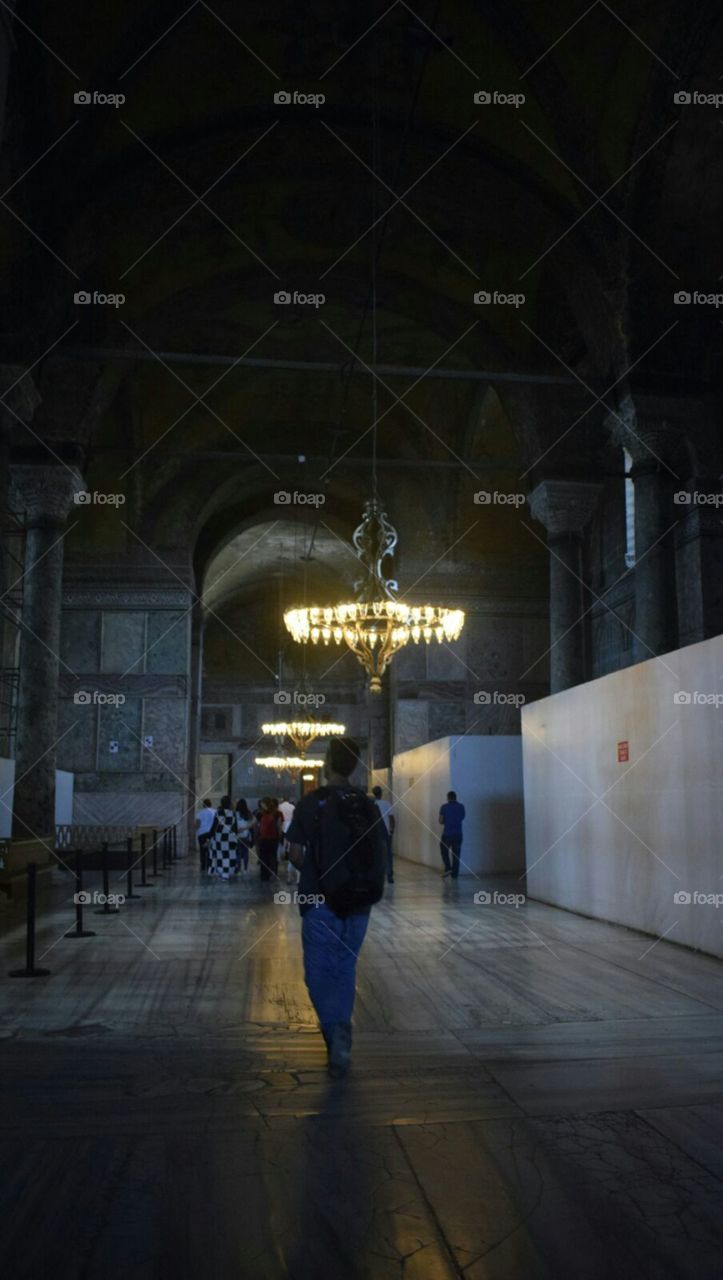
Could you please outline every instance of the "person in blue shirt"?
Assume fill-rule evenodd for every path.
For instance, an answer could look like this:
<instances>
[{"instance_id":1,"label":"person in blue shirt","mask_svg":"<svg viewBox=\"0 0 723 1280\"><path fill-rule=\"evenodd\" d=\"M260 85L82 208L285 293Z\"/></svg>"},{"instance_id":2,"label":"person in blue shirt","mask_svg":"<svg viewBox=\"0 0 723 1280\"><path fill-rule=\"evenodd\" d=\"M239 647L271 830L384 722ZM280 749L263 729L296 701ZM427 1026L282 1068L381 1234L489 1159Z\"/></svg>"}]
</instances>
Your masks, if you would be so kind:
<instances>
[{"instance_id":1,"label":"person in blue shirt","mask_svg":"<svg viewBox=\"0 0 723 1280\"><path fill-rule=\"evenodd\" d=\"M461 846L463 837L462 830L462 825L465 818L465 810L464 805L457 801L456 792L450 790L447 794L447 802L440 807L439 821L443 828L440 844L440 850L444 866L443 877L458 878Z\"/></svg>"}]
</instances>

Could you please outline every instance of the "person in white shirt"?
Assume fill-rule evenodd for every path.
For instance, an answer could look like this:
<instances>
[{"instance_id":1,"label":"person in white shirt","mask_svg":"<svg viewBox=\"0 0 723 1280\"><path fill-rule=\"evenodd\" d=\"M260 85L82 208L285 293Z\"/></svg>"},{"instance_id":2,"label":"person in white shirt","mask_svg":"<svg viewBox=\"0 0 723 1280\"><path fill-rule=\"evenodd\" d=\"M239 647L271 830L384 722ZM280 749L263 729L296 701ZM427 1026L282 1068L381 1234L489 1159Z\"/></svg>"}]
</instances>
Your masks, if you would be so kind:
<instances>
[{"instance_id":1,"label":"person in white shirt","mask_svg":"<svg viewBox=\"0 0 723 1280\"><path fill-rule=\"evenodd\" d=\"M208 845L215 817L215 813L210 799L206 798L196 816L195 824L198 841L201 871L205 873L207 869Z\"/></svg>"},{"instance_id":2,"label":"person in white shirt","mask_svg":"<svg viewBox=\"0 0 723 1280\"><path fill-rule=\"evenodd\" d=\"M380 813L384 826L387 849L387 879L390 884L394 884L393 863L393 850L392 839L395 827L395 822L392 803L382 798L382 788L374 785L372 793L375 803Z\"/></svg>"},{"instance_id":3,"label":"person in white shirt","mask_svg":"<svg viewBox=\"0 0 723 1280\"><path fill-rule=\"evenodd\" d=\"M280 857L286 859L287 867L286 879L288 885L296 882L296 871L288 856L289 845L286 838L286 834L289 828L296 808L287 795L280 802L278 807L283 819L282 828L282 838L280 850Z\"/></svg>"}]
</instances>

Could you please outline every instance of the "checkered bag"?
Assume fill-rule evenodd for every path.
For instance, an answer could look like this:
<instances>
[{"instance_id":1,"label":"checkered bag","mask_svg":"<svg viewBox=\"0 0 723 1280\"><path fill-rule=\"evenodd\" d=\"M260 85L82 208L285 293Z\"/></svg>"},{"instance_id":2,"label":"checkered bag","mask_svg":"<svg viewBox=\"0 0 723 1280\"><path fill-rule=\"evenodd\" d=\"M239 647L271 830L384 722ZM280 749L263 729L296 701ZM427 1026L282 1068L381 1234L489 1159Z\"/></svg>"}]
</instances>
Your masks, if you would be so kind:
<instances>
[{"instance_id":1,"label":"checkered bag","mask_svg":"<svg viewBox=\"0 0 723 1280\"><path fill-rule=\"evenodd\" d=\"M238 841L236 814L231 810L218 810L208 851L208 874L227 879L239 872Z\"/></svg>"}]
</instances>

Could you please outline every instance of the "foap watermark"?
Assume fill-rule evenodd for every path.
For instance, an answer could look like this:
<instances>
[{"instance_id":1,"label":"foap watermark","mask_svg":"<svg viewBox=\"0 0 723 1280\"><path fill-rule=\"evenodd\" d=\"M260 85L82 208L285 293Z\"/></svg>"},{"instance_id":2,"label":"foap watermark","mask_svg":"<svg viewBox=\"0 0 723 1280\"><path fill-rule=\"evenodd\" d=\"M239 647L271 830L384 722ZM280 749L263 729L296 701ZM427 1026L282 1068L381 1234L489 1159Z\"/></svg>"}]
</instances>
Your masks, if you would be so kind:
<instances>
[{"instance_id":1,"label":"foap watermark","mask_svg":"<svg viewBox=\"0 0 723 1280\"><path fill-rule=\"evenodd\" d=\"M483 90L474 92L473 98L475 105L493 105L512 106L517 109L525 103L527 97L522 93L507 93L496 90L491 91Z\"/></svg>"},{"instance_id":2,"label":"foap watermark","mask_svg":"<svg viewBox=\"0 0 723 1280\"><path fill-rule=\"evenodd\" d=\"M718 109L723 103L723 93L678 90L673 93L673 100L676 105L698 105L713 106Z\"/></svg>"},{"instance_id":3,"label":"foap watermark","mask_svg":"<svg viewBox=\"0 0 723 1280\"><path fill-rule=\"evenodd\" d=\"M322 493L307 493L296 491L292 493L289 491L281 490L275 492L273 496L274 503L278 505L307 505L319 507L325 503L326 499L326 495Z\"/></svg>"},{"instance_id":4,"label":"foap watermark","mask_svg":"<svg viewBox=\"0 0 723 1280\"><path fill-rule=\"evenodd\" d=\"M474 292L473 299L475 305L495 305L512 306L517 309L525 304L526 296L524 293L507 293L497 290L492 291L482 290Z\"/></svg>"},{"instance_id":5,"label":"foap watermark","mask_svg":"<svg viewBox=\"0 0 723 1280\"><path fill-rule=\"evenodd\" d=\"M705 293L697 290L693 291L679 290L674 293L673 300L675 305L688 305L711 306L717 309L723 305L723 293Z\"/></svg>"},{"instance_id":6,"label":"foap watermark","mask_svg":"<svg viewBox=\"0 0 723 1280\"><path fill-rule=\"evenodd\" d=\"M325 303L326 299L325 294L321 293L306 293L296 290L292 292L285 290L281 290L274 293L274 304L279 305L312 306L317 309Z\"/></svg>"},{"instance_id":7,"label":"foap watermark","mask_svg":"<svg viewBox=\"0 0 723 1280\"><path fill-rule=\"evenodd\" d=\"M120 893L117 894L113 893L106 894L102 892L81 890L73 895L73 900L76 905L90 906L95 905L102 906L106 905L120 907L126 900L125 894Z\"/></svg>"},{"instance_id":8,"label":"foap watermark","mask_svg":"<svg viewBox=\"0 0 723 1280\"><path fill-rule=\"evenodd\" d=\"M473 498L475 505L490 505L511 506L518 508L524 505L527 500L527 494L516 492L494 491L479 491L475 493Z\"/></svg>"},{"instance_id":9,"label":"foap watermark","mask_svg":"<svg viewBox=\"0 0 723 1280\"><path fill-rule=\"evenodd\" d=\"M274 92L273 99L275 105L307 105L315 107L317 109L325 103L326 99L326 95L322 93L307 93L296 90L291 91L283 90Z\"/></svg>"},{"instance_id":10,"label":"foap watermark","mask_svg":"<svg viewBox=\"0 0 723 1280\"><path fill-rule=\"evenodd\" d=\"M525 695L520 693L508 693L500 690L486 691L476 691L473 698L474 703L478 705L492 705L522 707L526 701Z\"/></svg>"},{"instance_id":11,"label":"foap watermark","mask_svg":"<svg viewBox=\"0 0 723 1280\"><path fill-rule=\"evenodd\" d=\"M679 890L673 894L673 900L675 905L702 905L713 906L717 909L723 906L723 893L705 893L698 890L693 891Z\"/></svg>"},{"instance_id":12,"label":"foap watermark","mask_svg":"<svg viewBox=\"0 0 723 1280\"><path fill-rule=\"evenodd\" d=\"M74 704L79 706L96 705L104 705L118 707L123 706L127 698L122 694L105 693L97 690L79 690L74 693L73 698Z\"/></svg>"},{"instance_id":13,"label":"foap watermark","mask_svg":"<svg viewBox=\"0 0 723 1280\"><path fill-rule=\"evenodd\" d=\"M310 693L299 691L293 691L279 690L274 693L273 700L276 705L293 705L318 707L324 705L326 698L324 694L318 693Z\"/></svg>"},{"instance_id":14,"label":"foap watermark","mask_svg":"<svg viewBox=\"0 0 723 1280\"><path fill-rule=\"evenodd\" d=\"M81 290L74 293L74 303L77 305L83 305L112 306L117 309L125 303L127 297L123 294L105 293L95 290L92 292L85 290Z\"/></svg>"},{"instance_id":15,"label":"foap watermark","mask_svg":"<svg viewBox=\"0 0 723 1280\"><path fill-rule=\"evenodd\" d=\"M119 507L124 505L126 501L126 494L118 493L104 493L96 491L89 491L84 490L76 492L73 496L75 505L103 505Z\"/></svg>"},{"instance_id":16,"label":"foap watermark","mask_svg":"<svg viewBox=\"0 0 723 1280\"><path fill-rule=\"evenodd\" d=\"M723 506L723 493L706 493L698 491L689 491L684 490L674 493L674 503L677 505L710 506L718 507Z\"/></svg>"},{"instance_id":17,"label":"foap watermark","mask_svg":"<svg viewBox=\"0 0 723 1280\"><path fill-rule=\"evenodd\" d=\"M275 904L280 905L306 905L317 906L322 905L325 901L325 896L322 894L310 894L300 893L296 891L281 890L274 893L273 898Z\"/></svg>"},{"instance_id":18,"label":"foap watermark","mask_svg":"<svg viewBox=\"0 0 723 1280\"><path fill-rule=\"evenodd\" d=\"M474 905L490 905L513 906L516 910L526 902L526 896L521 893L507 893L497 890L492 891L478 891L474 893L473 898Z\"/></svg>"},{"instance_id":19,"label":"foap watermark","mask_svg":"<svg viewBox=\"0 0 723 1280\"><path fill-rule=\"evenodd\" d=\"M714 706L717 708L723 706L723 693L707 693L699 691L690 691L678 690L673 695L673 704L679 706L686 705L709 706Z\"/></svg>"},{"instance_id":20,"label":"foap watermark","mask_svg":"<svg viewBox=\"0 0 723 1280\"><path fill-rule=\"evenodd\" d=\"M121 93L106 93L99 91L81 91L74 92L73 98L76 105L93 105L112 106L117 109L123 105L126 101L126 96Z\"/></svg>"}]
</instances>

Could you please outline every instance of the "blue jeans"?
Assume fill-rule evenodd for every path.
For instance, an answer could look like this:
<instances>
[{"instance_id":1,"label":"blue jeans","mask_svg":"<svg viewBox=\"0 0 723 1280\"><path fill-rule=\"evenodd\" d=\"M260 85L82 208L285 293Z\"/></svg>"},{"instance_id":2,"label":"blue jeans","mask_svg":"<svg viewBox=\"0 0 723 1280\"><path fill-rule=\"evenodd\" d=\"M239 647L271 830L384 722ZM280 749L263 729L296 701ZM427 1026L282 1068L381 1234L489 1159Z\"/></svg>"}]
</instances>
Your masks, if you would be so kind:
<instances>
[{"instance_id":1,"label":"blue jeans","mask_svg":"<svg viewBox=\"0 0 723 1280\"><path fill-rule=\"evenodd\" d=\"M369 913L353 914L343 919L336 916L324 902L317 907L313 907L302 917L302 936L305 982L323 1031L326 1035L333 1025L340 1022L350 1022L354 1006L356 963L368 926Z\"/></svg>"},{"instance_id":2,"label":"blue jeans","mask_svg":"<svg viewBox=\"0 0 723 1280\"><path fill-rule=\"evenodd\" d=\"M440 850L445 869L452 872L452 878L457 878L459 873L459 863L462 838L461 836L443 836L440 845Z\"/></svg>"}]
</instances>

